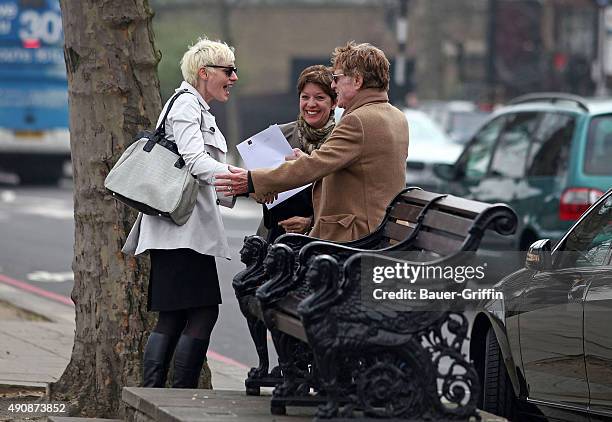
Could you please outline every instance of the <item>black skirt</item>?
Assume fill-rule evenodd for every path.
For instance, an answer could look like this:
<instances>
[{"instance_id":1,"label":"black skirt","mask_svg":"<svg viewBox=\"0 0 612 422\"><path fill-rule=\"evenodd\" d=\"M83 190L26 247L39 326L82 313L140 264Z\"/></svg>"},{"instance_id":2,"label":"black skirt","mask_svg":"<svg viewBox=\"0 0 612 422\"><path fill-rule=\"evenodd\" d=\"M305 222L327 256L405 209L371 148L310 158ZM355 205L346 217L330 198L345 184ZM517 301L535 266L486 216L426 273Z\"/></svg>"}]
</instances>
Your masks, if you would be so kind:
<instances>
[{"instance_id":1,"label":"black skirt","mask_svg":"<svg viewBox=\"0 0 612 422\"><path fill-rule=\"evenodd\" d=\"M213 256L198 253L190 249L172 249L168 250L150 249L151 266L148 293L148 311L172 311L207 306L217 305L222 303L221 295L215 259Z\"/></svg>"}]
</instances>

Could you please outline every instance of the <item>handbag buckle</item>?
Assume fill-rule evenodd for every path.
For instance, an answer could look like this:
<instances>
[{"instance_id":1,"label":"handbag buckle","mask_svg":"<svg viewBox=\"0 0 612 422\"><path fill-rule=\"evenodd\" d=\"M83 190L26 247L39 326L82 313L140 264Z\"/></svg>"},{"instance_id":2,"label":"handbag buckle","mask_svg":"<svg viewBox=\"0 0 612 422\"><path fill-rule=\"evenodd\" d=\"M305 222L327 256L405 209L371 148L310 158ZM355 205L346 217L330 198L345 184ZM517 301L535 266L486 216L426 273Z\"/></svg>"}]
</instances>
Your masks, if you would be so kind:
<instances>
[{"instance_id":1,"label":"handbag buckle","mask_svg":"<svg viewBox=\"0 0 612 422\"><path fill-rule=\"evenodd\" d=\"M156 143L155 140L149 138L146 144L144 145L143 150L147 152L151 152Z\"/></svg>"}]
</instances>

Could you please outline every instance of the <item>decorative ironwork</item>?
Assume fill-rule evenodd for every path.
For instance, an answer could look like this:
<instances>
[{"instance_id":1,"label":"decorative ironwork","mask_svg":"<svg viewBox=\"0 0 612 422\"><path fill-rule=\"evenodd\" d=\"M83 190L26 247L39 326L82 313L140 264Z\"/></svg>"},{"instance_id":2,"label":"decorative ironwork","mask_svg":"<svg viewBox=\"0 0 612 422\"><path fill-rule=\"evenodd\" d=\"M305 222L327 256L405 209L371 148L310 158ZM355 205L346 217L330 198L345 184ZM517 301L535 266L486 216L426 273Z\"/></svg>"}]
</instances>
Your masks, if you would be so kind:
<instances>
[{"instance_id":1,"label":"decorative ironwork","mask_svg":"<svg viewBox=\"0 0 612 422\"><path fill-rule=\"evenodd\" d=\"M257 317L259 305L254 296L256 289L262 284L266 277L263 264L269 244L262 238L254 235L245 237L243 246L240 252L241 260L247 267L235 275L232 285L239 303L239 307L247 322L249 332L255 346L259 361L257 366L249 370L245 384L249 395L258 395L260 386L272 386L281 381L281 371L279 367L274 368L269 374L269 357L267 343L267 329L263 321Z\"/></svg>"},{"instance_id":2,"label":"decorative ironwork","mask_svg":"<svg viewBox=\"0 0 612 422\"><path fill-rule=\"evenodd\" d=\"M293 287L296 281L293 277L295 265L294 252L290 247L284 244L274 244L269 247L267 255L263 261L263 266L267 275L265 283L261 287L257 289L256 296L264 309L279 299L285 296Z\"/></svg>"},{"instance_id":3,"label":"decorative ironwork","mask_svg":"<svg viewBox=\"0 0 612 422\"><path fill-rule=\"evenodd\" d=\"M308 345L292 336L282 332L276 329L273 311L275 302L285 297L295 287L296 281L294 277L295 260L293 250L285 244L275 244L270 246L268 253L263 262L267 280L257 291L256 296L260 302L263 314L263 318L272 333L274 342L279 358L279 363L283 376L282 383L276 386L272 394L276 399L283 398L293 400L296 396L301 397L310 395L310 389L313 384L311 371L312 363L312 352Z\"/></svg>"},{"instance_id":4,"label":"decorative ironwork","mask_svg":"<svg viewBox=\"0 0 612 422\"><path fill-rule=\"evenodd\" d=\"M468 334L467 318L450 302L443 306L412 305L399 309L381 301L370 302L362 296L361 272L371 260L380 260L384 266L406 261L411 265L465 265L465 252L477 250L486 229L492 229L503 235L512 234L517 224L516 214L504 204L490 205L409 188L399 193L389 207L381 225L369 237L346 243L326 242L300 235L287 234L278 238L263 257L266 246L254 237L247 238L257 252L245 251L243 260L248 267L235 278L236 297L249 297L242 313L264 320L272 335L283 377L274 392L271 404L273 414L285 413L285 405L310 405L321 402L317 415L320 419L351 418L359 411L365 418L436 420L463 420L477 416L476 405L480 392L477 373L460 350ZM459 285L448 280L428 280L430 289L457 290ZM395 260L381 254L390 251L407 251L401 260ZM254 306L254 296L260 306Z\"/></svg>"},{"instance_id":5,"label":"decorative ironwork","mask_svg":"<svg viewBox=\"0 0 612 422\"><path fill-rule=\"evenodd\" d=\"M467 320L462 314L448 311L441 312L408 310L403 312L388 309L361 300L360 265L350 266L348 278L341 279L338 262L332 257L323 255L314 259L306 272L306 279L314 290L313 294L300 303L298 310L318 366L321 385L327 397L327 403L318 409L318 418L352 417L355 409L362 410L365 417L437 420L461 420L471 416L477 417L476 404L480 391L476 372L460 350L467 337ZM353 374L350 382L356 386L356 394L349 395L351 403L340 410L341 399L348 388L346 380L341 380L337 368L344 359L352 362ZM450 335L442 336L443 329ZM438 383L442 386L441 391L437 389Z\"/></svg>"}]
</instances>

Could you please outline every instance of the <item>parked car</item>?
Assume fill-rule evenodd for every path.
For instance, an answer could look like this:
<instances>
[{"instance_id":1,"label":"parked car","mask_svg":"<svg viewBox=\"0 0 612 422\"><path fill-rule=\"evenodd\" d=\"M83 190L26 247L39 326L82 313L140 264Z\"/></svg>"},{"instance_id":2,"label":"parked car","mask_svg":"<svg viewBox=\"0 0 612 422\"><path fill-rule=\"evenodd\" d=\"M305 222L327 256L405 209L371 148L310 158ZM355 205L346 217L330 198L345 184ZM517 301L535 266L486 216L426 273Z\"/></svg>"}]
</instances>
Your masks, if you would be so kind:
<instances>
[{"instance_id":1,"label":"parked car","mask_svg":"<svg viewBox=\"0 0 612 422\"><path fill-rule=\"evenodd\" d=\"M435 166L435 174L447 182L440 190L460 196L486 202L503 202L512 206L520 217L517 235L508 243L499 238L497 248L525 251L537 238L549 238L556 241L612 184L612 99L588 100L573 95L544 93L522 96L495 112L467 144L457 162L451 166Z\"/></svg>"},{"instance_id":2,"label":"parked car","mask_svg":"<svg viewBox=\"0 0 612 422\"><path fill-rule=\"evenodd\" d=\"M465 144L486 120L489 114L479 109L474 103L467 101L430 101L421 103L419 108L431 117L449 136L452 141L461 144Z\"/></svg>"},{"instance_id":3,"label":"parked car","mask_svg":"<svg viewBox=\"0 0 612 422\"><path fill-rule=\"evenodd\" d=\"M438 192L443 183L434 173L433 168L435 164L453 164L462 152L462 147L454 143L450 139L436 123L422 111L411 109L405 109L404 112L408 121L409 129L409 148L406 169L406 185L411 186L418 186L426 190Z\"/></svg>"},{"instance_id":4,"label":"parked car","mask_svg":"<svg viewBox=\"0 0 612 422\"><path fill-rule=\"evenodd\" d=\"M438 191L446 184L436 176L433 169L436 164L452 165L457 159L462 151L462 147L452 142L448 135L424 112L413 109L404 109L409 126L409 148L406 166L406 186L418 186L426 190ZM341 119L344 109L337 107L335 111L336 123Z\"/></svg>"},{"instance_id":5,"label":"parked car","mask_svg":"<svg viewBox=\"0 0 612 422\"><path fill-rule=\"evenodd\" d=\"M527 254L524 268L506 277L493 287L503 293L503 299L486 301L476 314L470 335L470 357L474 362L481 381L482 393L480 408L515 421L523 421L536 416L571 421L596 421L612 419L612 337L610 327L612 320L612 189L602 196L562 238L551 251L551 239L539 240L532 244Z\"/></svg>"}]
</instances>

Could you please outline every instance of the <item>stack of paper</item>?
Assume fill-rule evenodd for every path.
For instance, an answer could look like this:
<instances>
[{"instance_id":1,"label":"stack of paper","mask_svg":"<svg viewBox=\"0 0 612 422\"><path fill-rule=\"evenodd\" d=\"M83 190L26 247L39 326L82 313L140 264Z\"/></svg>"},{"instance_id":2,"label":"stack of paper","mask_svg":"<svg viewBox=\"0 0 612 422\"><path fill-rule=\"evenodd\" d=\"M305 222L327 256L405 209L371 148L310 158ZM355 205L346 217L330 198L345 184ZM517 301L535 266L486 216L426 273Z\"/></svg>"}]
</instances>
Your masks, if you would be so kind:
<instances>
[{"instance_id":1,"label":"stack of paper","mask_svg":"<svg viewBox=\"0 0 612 422\"><path fill-rule=\"evenodd\" d=\"M250 170L262 168L275 168L285 162L285 157L293 154L293 150L282 133L278 125L273 125L268 128L256 134L236 146L245 164L246 168ZM270 204L265 205L270 209L309 186L309 184L301 187L280 193L277 200Z\"/></svg>"}]
</instances>

